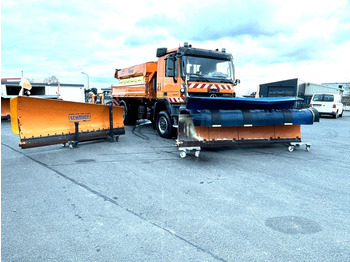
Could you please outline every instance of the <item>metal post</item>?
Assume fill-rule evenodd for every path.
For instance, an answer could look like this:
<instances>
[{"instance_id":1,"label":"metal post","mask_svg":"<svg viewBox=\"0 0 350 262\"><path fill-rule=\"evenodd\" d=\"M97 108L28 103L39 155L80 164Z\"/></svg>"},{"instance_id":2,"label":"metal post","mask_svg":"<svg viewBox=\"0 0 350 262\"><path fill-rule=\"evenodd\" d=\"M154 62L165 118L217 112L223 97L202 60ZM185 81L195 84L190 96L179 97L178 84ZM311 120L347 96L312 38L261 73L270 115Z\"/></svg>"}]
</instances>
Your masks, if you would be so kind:
<instances>
[{"instance_id":1,"label":"metal post","mask_svg":"<svg viewBox=\"0 0 350 262\"><path fill-rule=\"evenodd\" d=\"M109 106L109 114L110 126L109 137L111 142L114 142L115 138L114 140L113 125L113 106L111 103Z\"/></svg>"},{"instance_id":2,"label":"metal post","mask_svg":"<svg viewBox=\"0 0 350 262\"><path fill-rule=\"evenodd\" d=\"M76 148L79 142L79 122L74 122L75 126L75 145L74 145Z\"/></svg>"},{"instance_id":3,"label":"metal post","mask_svg":"<svg viewBox=\"0 0 350 262\"><path fill-rule=\"evenodd\" d=\"M87 76L88 88L89 90L89 75L84 72L80 72L83 74Z\"/></svg>"}]
</instances>

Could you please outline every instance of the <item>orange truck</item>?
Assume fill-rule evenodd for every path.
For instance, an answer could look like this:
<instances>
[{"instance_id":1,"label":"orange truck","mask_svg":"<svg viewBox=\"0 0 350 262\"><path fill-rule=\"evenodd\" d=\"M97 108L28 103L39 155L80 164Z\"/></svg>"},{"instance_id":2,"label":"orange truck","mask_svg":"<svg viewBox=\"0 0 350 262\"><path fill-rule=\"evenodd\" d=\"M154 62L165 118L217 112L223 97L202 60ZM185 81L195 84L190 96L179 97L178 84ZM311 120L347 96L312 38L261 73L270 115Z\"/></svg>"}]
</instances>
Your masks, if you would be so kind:
<instances>
[{"instance_id":1,"label":"orange truck","mask_svg":"<svg viewBox=\"0 0 350 262\"><path fill-rule=\"evenodd\" d=\"M178 119L180 107L185 105L187 98L191 95L195 95L201 97L235 97L234 87L240 81L235 79L234 72L234 68L232 55L225 52L225 49L220 50L209 50L194 48L186 42L183 47L169 50L166 48L158 48L157 51L158 62L148 62L143 64L116 70L115 76L119 81L119 85L112 85L112 96L119 101L120 105L124 107L124 116L125 124L135 124L137 119L148 119L153 122L160 136L167 138L174 136L178 123Z\"/></svg>"},{"instance_id":2,"label":"orange truck","mask_svg":"<svg viewBox=\"0 0 350 262\"><path fill-rule=\"evenodd\" d=\"M233 59L232 55L224 50L210 50L195 48L185 42L183 46L174 49L158 48L156 54L158 62L151 62L116 70L115 76L120 82L116 85L112 85L112 96L124 109L124 123L134 125L138 119L147 119L151 121L161 137L168 138L176 135L181 157L185 157L187 152L194 150L197 158L202 147L246 144L253 143L284 143L288 145L289 151L293 151L295 146L306 145L306 149L309 150L311 143L301 143L300 124L311 124L319 118L316 110L294 110L290 109L298 98L236 98L235 88L240 81L235 78Z\"/></svg>"}]
</instances>

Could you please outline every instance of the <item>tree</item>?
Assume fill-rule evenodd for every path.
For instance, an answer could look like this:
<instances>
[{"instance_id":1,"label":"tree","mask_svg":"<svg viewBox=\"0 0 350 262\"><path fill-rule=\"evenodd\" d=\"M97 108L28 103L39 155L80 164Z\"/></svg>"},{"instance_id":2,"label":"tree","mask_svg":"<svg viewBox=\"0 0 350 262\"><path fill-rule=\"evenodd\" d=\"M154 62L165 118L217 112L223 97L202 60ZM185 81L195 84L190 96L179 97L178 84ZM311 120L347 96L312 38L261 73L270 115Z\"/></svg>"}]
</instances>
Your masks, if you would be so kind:
<instances>
[{"instance_id":1,"label":"tree","mask_svg":"<svg viewBox=\"0 0 350 262\"><path fill-rule=\"evenodd\" d=\"M51 76L51 77L46 78L45 77L44 82L51 83L49 84L54 83L59 83L59 79L55 76Z\"/></svg>"}]
</instances>

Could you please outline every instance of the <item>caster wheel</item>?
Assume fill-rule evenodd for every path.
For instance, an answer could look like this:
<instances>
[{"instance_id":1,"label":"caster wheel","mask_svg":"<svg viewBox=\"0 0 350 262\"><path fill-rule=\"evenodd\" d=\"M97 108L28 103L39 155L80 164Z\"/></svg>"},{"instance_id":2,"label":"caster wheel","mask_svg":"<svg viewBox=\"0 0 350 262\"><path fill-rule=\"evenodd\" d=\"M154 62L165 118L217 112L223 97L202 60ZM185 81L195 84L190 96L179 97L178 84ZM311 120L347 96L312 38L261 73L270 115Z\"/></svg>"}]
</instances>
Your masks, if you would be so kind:
<instances>
[{"instance_id":1,"label":"caster wheel","mask_svg":"<svg viewBox=\"0 0 350 262\"><path fill-rule=\"evenodd\" d=\"M306 151L309 152L310 150L310 146L307 145L306 147Z\"/></svg>"},{"instance_id":2,"label":"caster wheel","mask_svg":"<svg viewBox=\"0 0 350 262\"><path fill-rule=\"evenodd\" d=\"M183 158L187 157L186 156L186 152L185 151L181 151L180 153L180 157Z\"/></svg>"},{"instance_id":3,"label":"caster wheel","mask_svg":"<svg viewBox=\"0 0 350 262\"><path fill-rule=\"evenodd\" d=\"M198 150L199 151L195 151L195 157L197 157L198 158L200 154L200 151Z\"/></svg>"},{"instance_id":4,"label":"caster wheel","mask_svg":"<svg viewBox=\"0 0 350 262\"><path fill-rule=\"evenodd\" d=\"M289 152L293 152L295 148L295 146L289 146L288 149Z\"/></svg>"},{"instance_id":5,"label":"caster wheel","mask_svg":"<svg viewBox=\"0 0 350 262\"><path fill-rule=\"evenodd\" d=\"M69 148L72 149L73 149L73 144L69 144Z\"/></svg>"}]
</instances>

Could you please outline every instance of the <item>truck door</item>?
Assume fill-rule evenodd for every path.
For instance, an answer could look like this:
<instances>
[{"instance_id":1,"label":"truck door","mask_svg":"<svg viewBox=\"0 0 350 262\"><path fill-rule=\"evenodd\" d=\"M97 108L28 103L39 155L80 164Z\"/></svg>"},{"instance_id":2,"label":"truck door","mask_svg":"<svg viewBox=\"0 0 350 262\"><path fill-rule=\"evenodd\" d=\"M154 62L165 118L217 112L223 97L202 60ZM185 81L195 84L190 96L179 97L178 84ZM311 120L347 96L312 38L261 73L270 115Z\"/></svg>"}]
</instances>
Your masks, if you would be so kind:
<instances>
[{"instance_id":1,"label":"truck door","mask_svg":"<svg viewBox=\"0 0 350 262\"><path fill-rule=\"evenodd\" d=\"M180 96L181 79L179 76L179 60L175 56L171 54L160 60L164 60L158 63L158 73L157 96L159 98L169 98L170 102L177 100Z\"/></svg>"}]
</instances>

